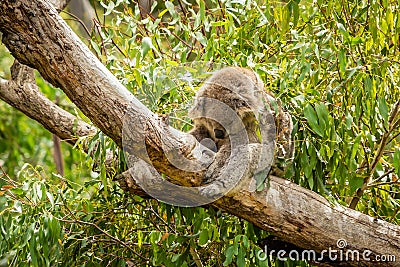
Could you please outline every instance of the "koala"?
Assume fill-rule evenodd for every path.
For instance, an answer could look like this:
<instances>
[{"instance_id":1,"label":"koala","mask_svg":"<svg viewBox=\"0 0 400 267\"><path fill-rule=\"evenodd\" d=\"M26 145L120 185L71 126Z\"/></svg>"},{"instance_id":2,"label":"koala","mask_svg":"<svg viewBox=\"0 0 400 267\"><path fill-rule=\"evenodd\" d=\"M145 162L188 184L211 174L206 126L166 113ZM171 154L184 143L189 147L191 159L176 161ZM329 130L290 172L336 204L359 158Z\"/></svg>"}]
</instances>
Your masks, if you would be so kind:
<instances>
[{"instance_id":1,"label":"koala","mask_svg":"<svg viewBox=\"0 0 400 267\"><path fill-rule=\"evenodd\" d=\"M228 67L220 70L213 74L203 85L197 92L193 106L189 111L189 117L193 119L194 127L190 132L200 143L218 154L225 159L229 158L230 151L231 139L236 133L240 127L236 127L231 125L235 121L230 118L236 116L240 119L246 131L248 139L248 143L261 143L259 124L259 120L263 110L267 110L272 113L271 117L275 126L276 148L274 156L280 160L274 162L278 165L281 159L285 161L293 159L294 146L291 136L293 125L290 115L282 110L280 103L275 99L271 93L266 92L263 83L257 74L253 71L245 68L235 67ZM283 166L273 166L272 170L275 175L283 175L284 169L284 163ZM212 100L216 100L216 105L209 103L215 103ZM220 164L225 163L221 159ZM205 101L209 98L212 101ZM215 115L216 119L212 118Z\"/></svg>"}]
</instances>

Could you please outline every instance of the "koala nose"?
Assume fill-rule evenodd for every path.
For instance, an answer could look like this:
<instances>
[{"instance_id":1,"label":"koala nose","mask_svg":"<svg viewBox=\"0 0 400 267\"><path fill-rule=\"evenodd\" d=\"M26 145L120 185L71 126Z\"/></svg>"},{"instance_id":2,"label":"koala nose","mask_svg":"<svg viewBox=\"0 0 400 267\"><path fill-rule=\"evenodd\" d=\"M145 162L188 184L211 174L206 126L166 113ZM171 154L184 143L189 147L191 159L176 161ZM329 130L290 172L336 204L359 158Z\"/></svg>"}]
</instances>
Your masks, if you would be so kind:
<instances>
[{"instance_id":1,"label":"koala nose","mask_svg":"<svg viewBox=\"0 0 400 267\"><path fill-rule=\"evenodd\" d=\"M214 129L214 132L215 138L219 139L223 139L225 136L225 134L223 130L218 129Z\"/></svg>"}]
</instances>

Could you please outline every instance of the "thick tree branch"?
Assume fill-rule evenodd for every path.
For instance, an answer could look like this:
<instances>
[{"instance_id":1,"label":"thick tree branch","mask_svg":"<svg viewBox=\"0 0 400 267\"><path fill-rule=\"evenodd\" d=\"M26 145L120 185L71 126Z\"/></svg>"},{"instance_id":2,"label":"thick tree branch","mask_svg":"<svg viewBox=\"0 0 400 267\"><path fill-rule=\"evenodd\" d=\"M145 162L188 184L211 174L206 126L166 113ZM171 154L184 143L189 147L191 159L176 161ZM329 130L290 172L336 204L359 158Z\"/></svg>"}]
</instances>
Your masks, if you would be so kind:
<instances>
[{"instance_id":1,"label":"thick tree branch","mask_svg":"<svg viewBox=\"0 0 400 267\"><path fill-rule=\"evenodd\" d=\"M100 129L121 147L122 141L122 132L123 118L128 106L132 108L133 114L143 118L150 125L159 125L163 123L156 115L152 113L129 92L93 55L90 51L79 39L57 13L55 9L45 1L1 1L0 6L0 28L3 34L3 42L14 56L22 63L37 69L44 78L55 86L60 87L76 106ZM198 180L202 173L195 173L185 172L172 165L162 151L161 142L156 142L150 137L146 135L146 144L153 164L173 179L181 177L186 177L190 184ZM194 162L204 160L195 158L200 153L192 153L193 148L199 148L195 138L186 138L186 142L181 141L183 133L174 135L175 131L169 131L170 134L161 134L160 138L165 138L164 143L175 143L179 145L183 155ZM42 52L47 49L47 53Z\"/></svg>"},{"instance_id":2,"label":"thick tree branch","mask_svg":"<svg viewBox=\"0 0 400 267\"><path fill-rule=\"evenodd\" d=\"M181 138L188 136L169 127L131 95L91 53L61 19L50 5L43 1L13 0L3 0L0 4L0 30L3 34L3 41L15 57L22 62L38 69L44 78L62 89L92 122L121 146L122 142L123 117L130 103L134 114L146 123L145 139L149 156L156 169L167 174L180 184L187 184L188 178L202 177L203 171L190 173L175 167L169 162L163 152L162 145L169 144L167 151L179 148L181 154L190 159L199 160L193 150L199 147L194 138ZM396 226L338 205L334 205L315 193L278 177L271 177L269 187L261 192L255 192L253 174L257 166L249 166L239 185L227 195L212 204L217 207L245 219L287 241L300 247L320 252L325 249L336 249L336 242L340 239L345 239L348 245L346 249L358 250L361 254L367 249L371 251L370 257L378 255L393 255L400 259L400 228ZM359 262L338 262L334 265L357 266L398 266L398 262L374 262L363 259ZM259 153L259 146L250 146L249 156L252 163ZM126 187L138 187L132 178ZM199 161L201 165L208 163Z\"/></svg>"},{"instance_id":3,"label":"thick tree branch","mask_svg":"<svg viewBox=\"0 0 400 267\"><path fill-rule=\"evenodd\" d=\"M42 94L36 84L34 76L33 69L22 65L15 61L11 69L12 80L8 80L0 79L0 98L15 108L21 111L26 115L42 124L45 128L65 141L71 144L75 144L77 138L94 134L96 130L88 124L78 119L73 115L59 107Z\"/></svg>"}]
</instances>

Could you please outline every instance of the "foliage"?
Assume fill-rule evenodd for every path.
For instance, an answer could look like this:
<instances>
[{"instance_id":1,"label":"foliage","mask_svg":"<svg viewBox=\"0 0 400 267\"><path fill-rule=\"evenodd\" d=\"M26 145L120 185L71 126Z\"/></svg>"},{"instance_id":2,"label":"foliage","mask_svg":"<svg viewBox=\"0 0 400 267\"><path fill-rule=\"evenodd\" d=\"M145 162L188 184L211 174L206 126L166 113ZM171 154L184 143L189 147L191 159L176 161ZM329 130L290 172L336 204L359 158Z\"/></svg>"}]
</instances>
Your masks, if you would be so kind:
<instances>
[{"instance_id":1,"label":"foliage","mask_svg":"<svg viewBox=\"0 0 400 267\"><path fill-rule=\"evenodd\" d=\"M93 180L83 185L76 184L60 177L58 183L45 180L39 169L26 165L21 174L23 182L17 183L3 173L2 180L8 183L2 187L0 202L0 234L2 238L0 244L0 266L8 265L29 266L69 266L74 265L97 266L101 265L124 266L132 264L136 266L152 266L156 265L173 266L189 266L193 257L207 256L210 260L210 265L220 265L232 262L248 262L255 265L258 261L255 255L257 250L252 243L261 232L251 225L215 210L199 208L194 212L189 208L177 208L150 200L146 200L124 193L114 184L108 188L109 194L104 194L105 188L100 180ZM226 246L227 256L224 261L220 254Z\"/></svg>"},{"instance_id":2,"label":"foliage","mask_svg":"<svg viewBox=\"0 0 400 267\"><path fill-rule=\"evenodd\" d=\"M181 119L185 116L174 116L176 111L184 109L194 90L179 90L172 93L157 79L163 81L164 69L202 62L211 62L215 64L247 66L256 70L267 84L267 89L274 93L291 113L295 119L296 157L286 176L298 183L346 205L351 201L357 190L361 197L358 208L373 216L377 216L394 222L398 220L399 203L397 198L399 169L395 159L399 153L399 45L400 18L397 9L398 2L373 3L366 1L314 1L264 2L248 1L194 1L183 5L181 1L173 2L166 1L162 6L154 4L151 16L142 13L138 6L119 1L115 2L101 2L106 14L119 14L108 21L103 21L104 25L115 25L119 28L106 27L96 39L103 47L93 46L98 55L137 96L155 111L161 111L156 104L168 100L169 105L162 105L162 111ZM170 99L165 99L163 92L167 92Z\"/></svg>"},{"instance_id":3,"label":"foliage","mask_svg":"<svg viewBox=\"0 0 400 267\"><path fill-rule=\"evenodd\" d=\"M0 101L0 165L6 173L12 177L17 176L22 167L27 163L33 165L40 165L48 173L56 172L56 169L53 157L53 146L52 135L43 126L27 117L2 101ZM84 177L88 175L88 170L81 168L83 156L81 152L73 148L69 144L62 143L62 148L64 160L65 176L74 181L80 180ZM51 100L58 103L58 105L74 114L81 116L81 113L77 112L74 106L65 96L60 89L54 88L37 75L37 83L43 93ZM0 43L0 77L6 79L10 78L9 70L12 63L12 58L6 50L4 46ZM0 188L3 184L0 179Z\"/></svg>"},{"instance_id":4,"label":"foliage","mask_svg":"<svg viewBox=\"0 0 400 267\"><path fill-rule=\"evenodd\" d=\"M124 0L95 2L97 18L89 45L99 58L141 101L155 112L169 114L172 125L186 131L191 125L185 113L199 84L188 86L175 73L209 63L215 70L225 65L245 66L256 70L265 83L268 90L274 93L293 116L295 124L296 155L286 174L287 178L344 205L350 205L367 214L398 224L400 216L399 185L398 179L400 174L399 55L400 17L398 1L350 1L292 0L284 2L272 1L155 1L148 15L137 4ZM54 175L44 181L43 173L31 167L21 171L18 183L3 175L0 203L1 224L0 261L22 265L51 265L174 266L195 266L197 257L207 266L283 266L273 258L261 263L256 256L258 250L257 240L269 234L244 221L209 208L178 208L125 194L100 171L100 176L87 183L74 184L83 176L66 175L62 182ZM14 168L24 162L30 162L17 151ZM96 155L102 161L105 149L115 148L107 142ZM0 144L4 151L13 151L10 143ZM44 160L39 162L45 166L51 165L50 160ZM86 173L88 168L78 165L77 169ZM30 243L25 240L29 235L35 237ZM24 153L32 155L36 146ZM8 166L7 171L15 177L13 169ZM12 129L15 118L7 123ZM103 138L99 134L93 141ZM286 262L286 267L296 264ZM0 123L0 134L4 131Z\"/></svg>"}]
</instances>

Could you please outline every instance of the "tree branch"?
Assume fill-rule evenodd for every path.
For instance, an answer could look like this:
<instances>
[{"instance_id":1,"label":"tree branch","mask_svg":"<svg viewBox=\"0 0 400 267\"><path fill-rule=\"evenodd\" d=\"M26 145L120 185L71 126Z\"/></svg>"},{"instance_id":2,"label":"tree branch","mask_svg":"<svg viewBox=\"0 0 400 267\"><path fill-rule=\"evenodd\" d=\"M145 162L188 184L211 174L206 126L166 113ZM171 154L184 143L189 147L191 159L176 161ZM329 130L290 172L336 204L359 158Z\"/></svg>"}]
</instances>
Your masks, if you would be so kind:
<instances>
[{"instance_id":1,"label":"tree branch","mask_svg":"<svg viewBox=\"0 0 400 267\"><path fill-rule=\"evenodd\" d=\"M124 115L129 104L132 110L132 115L140 117L150 125L162 125L162 120L136 99L97 59L73 32L57 13L53 7L45 1L36 1L32 2L24 1L1 1L0 10L3 15L0 18L0 28L3 34L3 42L14 56L22 63L37 69L44 78L55 86L60 87L69 98L93 123L120 146L122 145L122 129ZM186 172L177 168L169 162L163 152L161 142L153 142L152 137L146 136L146 142L151 161L155 167L165 173L172 179L182 180L181 177L186 177L189 182L198 181L203 173L196 173ZM199 145L194 138L189 135L170 130L164 127L163 132L159 136L166 139L162 142L177 144L185 156L195 164L199 161L199 165L210 164L196 157L202 153L192 153L193 148L199 149ZM181 141L183 136L187 136L185 141Z\"/></svg>"},{"instance_id":2,"label":"tree branch","mask_svg":"<svg viewBox=\"0 0 400 267\"><path fill-rule=\"evenodd\" d=\"M33 69L22 65L15 61L11 69L12 80L8 80L0 79L0 98L10 105L19 110L29 117L37 121L41 124L48 130L70 144L75 144L77 138L94 134L96 129L88 124L78 119L73 115L59 107L42 94L35 82Z\"/></svg>"}]
</instances>

